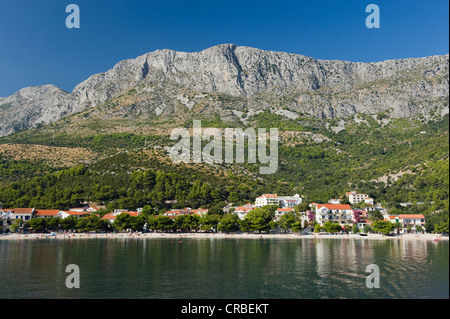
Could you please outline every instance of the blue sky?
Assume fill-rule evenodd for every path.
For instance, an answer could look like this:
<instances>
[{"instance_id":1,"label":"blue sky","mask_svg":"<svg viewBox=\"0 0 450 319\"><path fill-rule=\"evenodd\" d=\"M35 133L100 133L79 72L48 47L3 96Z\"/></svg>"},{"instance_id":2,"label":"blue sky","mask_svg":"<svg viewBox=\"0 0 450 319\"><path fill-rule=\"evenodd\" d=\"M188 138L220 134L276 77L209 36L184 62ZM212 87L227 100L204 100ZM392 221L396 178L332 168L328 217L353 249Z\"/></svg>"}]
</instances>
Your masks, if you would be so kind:
<instances>
[{"instance_id":1,"label":"blue sky","mask_svg":"<svg viewBox=\"0 0 450 319\"><path fill-rule=\"evenodd\" d=\"M255 1L234 1L120 0L0 0L0 97L6 97L26 86L53 84L69 92L78 84L93 74L108 70L121 60L134 58L145 53L164 48L188 52L199 51L218 44L231 43L270 50L302 54L316 58L367 62L445 54L449 53L449 0L365 0ZM367 29L365 22L367 15L364 8L371 3L379 5L381 25L380 29ZM73 3L80 7L81 29L68 29L64 23L68 15L65 11L66 6Z\"/></svg>"}]
</instances>

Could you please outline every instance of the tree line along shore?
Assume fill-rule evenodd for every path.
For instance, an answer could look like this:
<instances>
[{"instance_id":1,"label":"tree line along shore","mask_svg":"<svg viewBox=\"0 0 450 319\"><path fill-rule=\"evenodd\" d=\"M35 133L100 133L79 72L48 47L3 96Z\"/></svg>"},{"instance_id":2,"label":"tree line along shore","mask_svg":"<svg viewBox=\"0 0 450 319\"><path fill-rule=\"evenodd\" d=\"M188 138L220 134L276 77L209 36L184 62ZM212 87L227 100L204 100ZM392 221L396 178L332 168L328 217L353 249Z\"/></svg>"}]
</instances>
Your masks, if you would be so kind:
<instances>
[{"instance_id":1,"label":"tree line along shore","mask_svg":"<svg viewBox=\"0 0 450 319\"><path fill-rule=\"evenodd\" d=\"M266 206L250 210L242 220L235 214L217 214L205 213L200 215L192 214L182 214L175 216L161 215L149 207L145 207L140 214L120 213L116 214L113 220L109 219L108 211L101 210L83 214L83 217L69 216L65 218L58 217L34 218L27 221L16 218L10 228L11 232L18 233L65 233L69 232L76 233L124 233L131 232L138 233L216 233L285 234L303 235L310 234L370 234L393 235L403 233L412 233L407 229L402 229L402 224L384 220L377 212L367 215L371 222L360 229L356 223L343 226L337 223L327 222L320 224L313 220L302 218L302 213L294 211L285 213L275 218L276 206ZM435 226L435 234L448 233L448 221ZM415 234L425 233L425 229L416 226Z\"/></svg>"}]
</instances>

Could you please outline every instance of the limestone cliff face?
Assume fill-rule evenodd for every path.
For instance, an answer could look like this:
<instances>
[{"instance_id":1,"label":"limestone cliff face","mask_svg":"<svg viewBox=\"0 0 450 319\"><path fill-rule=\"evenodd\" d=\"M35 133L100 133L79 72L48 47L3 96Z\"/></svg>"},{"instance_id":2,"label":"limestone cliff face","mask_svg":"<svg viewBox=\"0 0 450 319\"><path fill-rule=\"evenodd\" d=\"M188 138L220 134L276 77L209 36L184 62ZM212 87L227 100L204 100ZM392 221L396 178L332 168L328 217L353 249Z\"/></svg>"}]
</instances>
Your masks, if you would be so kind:
<instances>
[{"instance_id":1,"label":"limestone cliff face","mask_svg":"<svg viewBox=\"0 0 450 319\"><path fill-rule=\"evenodd\" d=\"M0 100L0 136L2 136L39 125L47 124L68 114L67 103L67 98L70 94L52 85L45 85L41 86L24 88L4 99Z\"/></svg>"},{"instance_id":2,"label":"limestone cliff face","mask_svg":"<svg viewBox=\"0 0 450 319\"><path fill-rule=\"evenodd\" d=\"M94 75L75 87L72 93L68 93L52 85L25 88L6 98L0 98L0 136L55 121L67 115L94 107L133 90L137 96L133 102L133 108L141 114L172 115L177 112L179 103L189 109L198 104L205 103L219 113L224 104L198 97L210 93L225 97L230 101L226 107L235 113L245 108L251 112L266 109L274 111L287 111L291 114L305 114L320 118L348 117L360 112L372 114L388 110L391 117L406 117L447 108L446 102L449 95L449 55L365 63L319 60L296 54L267 51L230 44L223 44L198 52L188 53L169 50L157 50L134 59L122 61L106 72ZM130 111L124 105L124 112Z\"/></svg>"}]
</instances>

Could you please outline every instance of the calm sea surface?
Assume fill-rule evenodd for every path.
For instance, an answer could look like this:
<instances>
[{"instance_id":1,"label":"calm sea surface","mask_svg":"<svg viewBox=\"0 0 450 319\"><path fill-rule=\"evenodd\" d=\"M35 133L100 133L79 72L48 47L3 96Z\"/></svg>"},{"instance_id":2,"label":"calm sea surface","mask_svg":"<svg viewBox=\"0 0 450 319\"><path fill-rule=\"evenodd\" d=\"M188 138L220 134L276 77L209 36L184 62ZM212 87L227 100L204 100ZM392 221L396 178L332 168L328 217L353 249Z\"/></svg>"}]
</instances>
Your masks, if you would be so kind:
<instances>
[{"instance_id":1,"label":"calm sea surface","mask_svg":"<svg viewBox=\"0 0 450 319\"><path fill-rule=\"evenodd\" d=\"M0 298L123 298L232 299L265 299L376 298L449 298L449 242L390 240L379 241L363 239L302 239L296 240L260 239L151 239L124 239L26 240L0 241ZM66 284L66 267L70 264L76 264L80 270L80 288L67 289ZM366 288L366 278L370 273L365 271L369 264L378 265L380 272L380 288Z\"/></svg>"}]
</instances>

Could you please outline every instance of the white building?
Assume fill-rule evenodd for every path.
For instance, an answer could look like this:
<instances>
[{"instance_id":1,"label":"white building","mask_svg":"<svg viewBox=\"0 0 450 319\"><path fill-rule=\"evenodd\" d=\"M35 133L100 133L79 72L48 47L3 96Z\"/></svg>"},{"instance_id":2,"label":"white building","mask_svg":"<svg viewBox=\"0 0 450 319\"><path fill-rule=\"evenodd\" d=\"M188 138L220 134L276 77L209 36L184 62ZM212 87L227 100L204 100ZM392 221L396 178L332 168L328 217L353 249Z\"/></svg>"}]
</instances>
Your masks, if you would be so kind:
<instances>
[{"instance_id":1,"label":"white building","mask_svg":"<svg viewBox=\"0 0 450 319\"><path fill-rule=\"evenodd\" d=\"M269 205L275 205L279 206L280 201L278 196L273 194L264 194L261 196L256 198L255 205L253 206L260 207L261 207Z\"/></svg>"},{"instance_id":2,"label":"white building","mask_svg":"<svg viewBox=\"0 0 450 319\"><path fill-rule=\"evenodd\" d=\"M342 225L353 224L353 211L349 204L315 204L316 210L316 221L321 225L329 221L334 223L338 223Z\"/></svg>"},{"instance_id":3,"label":"white building","mask_svg":"<svg viewBox=\"0 0 450 319\"><path fill-rule=\"evenodd\" d=\"M297 194L293 196L279 196L279 207L283 208L284 207L294 207L302 203L302 197L298 194Z\"/></svg>"},{"instance_id":4,"label":"white building","mask_svg":"<svg viewBox=\"0 0 450 319\"><path fill-rule=\"evenodd\" d=\"M41 209L37 210L36 211L35 217L38 218L47 218L56 217L60 217L60 211L58 210L39 210Z\"/></svg>"},{"instance_id":5,"label":"white building","mask_svg":"<svg viewBox=\"0 0 450 319\"><path fill-rule=\"evenodd\" d=\"M114 212L106 214L100 219L105 220L106 220L110 222L110 223L114 223L115 220L118 215L123 214L127 214L131 216L136 217L140 215L140 213L132 211L122 211L118 212Z\"/></svg>"},{"instance_id":6,"label":"white building","mask_svg":"<svg viewBox=\"0 0 450 319\"><path fill-rule=\"evenodd\" d=\"M401 214L399 215L395 215L389 216L388 220L393 223L395 223L399 222L403 227L402 231L405 233L407 232L407 228L410 227L413 232L417 231L416 227L421 225L423 229L424 228L425 222L425 216L421 214Z\"/></svg>"},{"instance_id":7,"label":"white building","mask_svg":"<svg viewBox=\"0 0 450 319\"><path fill-rule=\"evenodd\" d=\"M279 196L275 194L263 194L263 195L257 198L256 198L254 206L259 207L261 207L269 205L274 205L278 206L282 208L287 207L294 207L302 203L302 198L301 196L297 194L293 196Z\"/></svg>"},{"instance_id":8,"label":"white building","mask_svg":"<svg viewBox=\"0 0 450 319\"><path fill-rule=\"evenodd\" d=\"M366 219L365 219L361 220L361 221L357 223L358 228L360 231L364 231L363 230L366 225L371 225L372 223L372 222Z\"/></svg>"},{"instance_id":9,"label":"white building","mask_svg":"<svg viewBox=\"0 0 450 319\"><path fill-rule=\"evenodd\" d=\"M249 211L250 211L256 208L255 206L249 203L246 203L248 204L236 208L233 213L234 214L238 215L239 219L243 220Z\"/></svg>"},{"instance_id":10,"label":"white building","mask_svg":"<svg viewBox=\"0 0 450 319\"><path fill-rule=\"evenodd\" d=\"M13 219L22 219L23 221L27 221L31 220L34 216L35 212L35 209L33 208L14 208L12 215Z\"/></svg>"},{"instance_id":11,"label":"white building","mask_svg":"<svg viewBox=\"0 0 450 319\"><path fill-rule=\"evenodd\" d=\"M207 215L209 210L207 209L197 208L199 209L195 209L191 210L192 214L197 215L201 217L205 216Z\"/></svg>"},{"instance_id":12,"label":"white building","mask_svg":"<svg viewBox=\"0 0 450 319\"><path fill-rule=\"evenodd\" d=\"M90 213L85 211L80 212L78 211L60 211L58 215L58 217L62 218L63 219L67 218L67 217L71 216L75 217L80 218L87 215L90 215Z\"/></svg>"},{"instance_id":13,"label":"white building","mask_svg":"<svg viewBox=\"0 0 450 319\"><path fill-rule=\"evenodd\" d=\"M164 213L163 213L160 215L166 216L170 218L174 219L181 215L188 215L192 214L192 212L191 208L187 207L189 208L179 209L173 209Z\"/></svg>"},{"instance_id":14,"label":"white building","mask_svg":"<svg viewBox=\"0 0 450 319\"><path fill-rule=\"evenodd\" d=\"M361 202L366 200L364 199L368 199L370 197L366 194L359 194L353 191L354 192L347 192L346 195L348 197L349 201L351 204L355 204ZM373 203L373 200L372 201Z\"/></svg>"},{"instance_id":15,"label":"white building","mask_svg":"<svg viewBox=\"0 0 450 319\"><path fill-rule=\"evenodd\" d=\"M0 232L5 232L9 231L11 226L13 222L13 210L11 209L0 209Z\"/></svg>"},{"instance_id":16,"label":"white building","mask_svg":"<svg viewBox=\"0 0 450 319\"><path fill-rule=\"evenodd\" d=\"M85 212L86 210L86 208L84 207L80 207L76 208L70 208L69 211L80 212Z\"/></svg>"},{"instance_id":17,"label":"white building","mask_svg":"<svg viewBox=\"0 0 450 319\"><path fill-rule=\"evenodd\" d=\"M282 216L287 213L294 212L294 209L289 207L285 207L283 208L278 208L275 212L275 216L273 220L276 221L280 221L281 216Z\"/></svg>"},{"instance_id":18,"label":"white building","mask_svg":"<svg viewBox=\"0 0 450 319\"><path fill-rule=\"evenodd\" d=\"M401 205L399 206L406 207L411 207L415 204L412 202L404 202L399 204ZM417 205L425 204L425 202L416 202ZM432 201L431 203L433 203Z\"/></svg>"}]
</instances>

